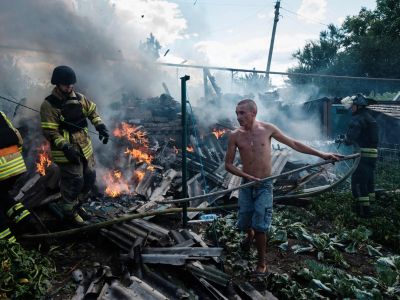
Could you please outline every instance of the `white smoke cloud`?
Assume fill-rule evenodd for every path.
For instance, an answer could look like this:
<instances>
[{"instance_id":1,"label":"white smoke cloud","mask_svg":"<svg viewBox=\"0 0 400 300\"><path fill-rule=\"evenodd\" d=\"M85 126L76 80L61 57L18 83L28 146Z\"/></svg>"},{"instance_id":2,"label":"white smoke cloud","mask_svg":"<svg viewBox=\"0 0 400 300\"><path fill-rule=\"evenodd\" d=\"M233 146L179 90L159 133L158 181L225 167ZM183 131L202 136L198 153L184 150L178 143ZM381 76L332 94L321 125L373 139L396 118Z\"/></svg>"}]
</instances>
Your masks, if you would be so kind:
<instances>
[{"instance_id":1,"label":"white smoke cloud","mask_svg":"<svg viewBox=\"0 0 400 300\"><path fill-rule=\"evenodd\" d=\"M119 99L122 92L130 92L139 97L150 97L162 92L162 78L165 74L152 64L138 49L139 43L145 41L149 34L153 33L163 46L185 37L186 23L177 5L167 1L123 0L99 0L95 1L77 0L72 2L67 0L48 1L42 0L29 1L21 0L4 0L0 13L0 64L4 62L6 54L18 61L17 67L22 74L28 75L33 82L44 85L48 94L51 90L50 81L52 69L58 65L69 65L77 72L77 81L76 88L93 99L102 106ZM30 105L38 108L45 94L38 99L31 99L29 93L25 91ZM19 90L25 90L20 85Z\"/></svg>"},{"instance_id":2,"label":"white smoke cloud","mask_svg":"<svg viewBox=\"0 0 400 300\"><path fill-rule=\"evenodd\" d=\"M308 23L323 22L326 18L326 13L327 1L325 0L303 0L297 12L299 14L298 18L307 22Z\"/></svg>"}]
</instances>

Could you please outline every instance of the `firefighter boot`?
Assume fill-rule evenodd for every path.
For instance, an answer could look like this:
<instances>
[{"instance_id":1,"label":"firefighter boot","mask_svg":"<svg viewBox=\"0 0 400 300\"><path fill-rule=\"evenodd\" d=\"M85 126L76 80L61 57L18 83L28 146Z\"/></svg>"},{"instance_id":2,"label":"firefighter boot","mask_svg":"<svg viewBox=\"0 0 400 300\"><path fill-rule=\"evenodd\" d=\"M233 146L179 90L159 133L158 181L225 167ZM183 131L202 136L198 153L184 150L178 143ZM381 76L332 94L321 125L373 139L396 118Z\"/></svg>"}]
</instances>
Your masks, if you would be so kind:
<instances>
[{"instance_id":1,"label":"firefighter boot","mask_svg":"<svg viewBox=\"0 0 400 300\"><path fill-rule=\"evenodd\" d=\"M87 221L91 219L91 216L83 206L79 205L76 209L76 210L79 215L83 220Z\"/></svg>"},{"instance_id":2,"label":"firefighter boot","mask_svg":"<svg viewBox=\"0 0 400 300\"><path fill-rule=\"evenodd\" d=\"M62 209L63 213L63 218L66 223L72 227L82 227L88 225L88 223L84 221L82 217L79 215L74 206L75 206L74 203L64 203L60 205Z\"/></svg>"},{"instance_id":3,"label":"firefighter boot","mask_svg":"<svg viewBox=\"0 0 400 300\"><path fill-rule=\"evenodd\" d=\"M356 212L359 217L363 218L367 218L367 216L370 216L369 201L369 196L361 196L357 198L357 202L356 203L358 206L358 211Z\"/></svg>"},{"instance_id":4,"label":"firefighter boot","mask_svg":"<svg viewBox=\"0 0 400 300\"><path fill-rule=\"evenodd\" d=\"M65 214L64 212L64 219L67 223L67 225L71 225L70 226L75 228L78 227L82 227L88 225L88 223L76 212L74 212L70 214Z\"/></svg>"},{"instance_id":5,"label":"firefighter boot","mask_svg":"<svg viewBox=\"0 0 400 300\"><path fill-rule=\"evenodd\" d=\"M357 202L355 203L353 203L351 208L352 212L358 216L360 216L361 212L360 214L361 207L359 203Z\"/></svg>"},{"instance_id":6,"label":"firefighter boot","mask_svg":"<svg viewBox=\"0 0 400 300\"><path fill-rule=\"evenodd\" d=\"M376 197L375 192L371 192L373 193L369 193L369 202L371 203L375 203Z\"/></svg>"},{"instance_id":7,"label":"firefighter boot","mask_svg":"<svg viewBox=\"0 0 400 300\"><path fill-rule=\"evenodd\" d=\"M9 227L3 226L0 229L0 240L7 240L9 242L16 242L16 238L15 237L12 233Z\"/></svg>"},{"instance_id":8,"label":"firefighter boot","mask_svg":"<svg viewBox=\"0 0 400 300\"><path fill-rule=\"evenodd\" d=\"M360 217L363 218L367 219L371 218L371 213L370 206L360 206L361 210L360 208Z\"/></svg>"}]
</instances>

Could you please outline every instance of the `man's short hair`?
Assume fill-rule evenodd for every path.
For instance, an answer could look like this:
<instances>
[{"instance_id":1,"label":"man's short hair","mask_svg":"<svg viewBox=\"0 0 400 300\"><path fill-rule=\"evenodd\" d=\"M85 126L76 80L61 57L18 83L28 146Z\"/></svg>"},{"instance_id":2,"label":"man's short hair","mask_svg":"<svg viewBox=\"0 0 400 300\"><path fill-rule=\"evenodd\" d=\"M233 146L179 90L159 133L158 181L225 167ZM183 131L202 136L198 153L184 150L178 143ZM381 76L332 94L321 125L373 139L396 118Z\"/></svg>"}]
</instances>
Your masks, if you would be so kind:
<instances>
[{"instance_id":1,"label":"man's short hair","mask_svg":"<svg viewBox=\"0 0 400 300\"><path fill-rule=\"evenodd\" d=\"M257 113L257 106L254 100L250 99L244 99L237 103L239 104L236 105L247 105L248 108L252 111L256 113Z\"/></svg>"}]
</instances>

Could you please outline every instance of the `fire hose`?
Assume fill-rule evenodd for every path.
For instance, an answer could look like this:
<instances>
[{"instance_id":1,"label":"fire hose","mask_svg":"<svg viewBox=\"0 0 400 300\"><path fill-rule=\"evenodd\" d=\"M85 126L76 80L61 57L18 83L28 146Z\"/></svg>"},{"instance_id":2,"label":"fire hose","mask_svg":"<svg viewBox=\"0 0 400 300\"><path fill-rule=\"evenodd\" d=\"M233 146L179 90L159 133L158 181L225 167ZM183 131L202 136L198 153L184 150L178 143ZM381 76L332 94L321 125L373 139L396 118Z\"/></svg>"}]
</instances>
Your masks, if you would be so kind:
<instances>
[{"instance_id":1,"label":"fire hose","mask_svg":"<svg viewBox=\"0 0 400 300\"><path fill-rule=\"evenodd\" d=\"M125 215L111 220L92 224L82 227L61 231L43 234L25 234L20 237L27 240L63 237L85 232L89 232L116 224L131 220L152 216L181 213L184 208L169 208L158 211L154 210L142 213L132 214ZM315 164L309 165L277 175L267 177L258 181L253 181L230 189L188 198L159 202L164 204L169 203L181 203L188 202L193 200L206 198L225 194L242 188L249 187L262 182L275 179L308 169L313 168L327 164L338 162L333 160L327 160ZM329 186L330 190L342 182L356 170L360 159L360 153L345 156L338 161L355 160L352 167L347 174L333 184ZM237 204L230 204L228 205L202 208L190 207L186 208L188 212L210 211L214 210L234 208L237 207ZM274 199L309 197L321 193L321 191L314 191L306 193L290 195L274 197Z\"/></svg>"}]
</instances>

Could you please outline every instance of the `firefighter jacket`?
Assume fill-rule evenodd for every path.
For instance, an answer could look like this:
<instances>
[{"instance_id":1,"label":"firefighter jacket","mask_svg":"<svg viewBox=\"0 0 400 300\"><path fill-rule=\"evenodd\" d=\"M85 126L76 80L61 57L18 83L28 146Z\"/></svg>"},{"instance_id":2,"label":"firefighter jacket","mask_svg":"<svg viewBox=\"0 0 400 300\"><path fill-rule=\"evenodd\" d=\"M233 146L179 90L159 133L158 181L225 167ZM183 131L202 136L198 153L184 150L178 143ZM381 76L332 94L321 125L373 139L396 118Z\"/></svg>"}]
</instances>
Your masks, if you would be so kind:
<instances>
[{"instance_id":1,"label":"firefighter jacket","mask_svg":"<svg viewBox=\"0 0 400 300\"><path fill-rule=\"evenodd\" d=\"M90 138L88 134L87 117L95 127L103 123L96 109L96 104L89 100L82 94L73 91L70 95L66 96L56 87L52 92L44 101L41 106L40 112L41 116L41 126L45 137L50 142L52 158L55 163L69 163L62 150L63 146L67 144L76 144L81 150L86 159L88 159L93 156L93 150Z\"/></svg>"},{"instance_id":2,"label":"firefighter jacket","mask_svg":"<svg viewBox=\"0 0 400 300\"><path fill-rule=\"evenodd\" d=\"M377 158L378 134L378 126L376 121L371 115L366 108L361 108L354 113L350 122L348 131L346 135L346 144L356 144L360 147L361 155L363 157Z\"/></svg>"},{"instance_id":3,"label":"firefighter jacket","mask_svg":"<svg viewBox=\"0 0 400 300\"><path fill-rule=\"evenodd\" d=\"M11 122L4 113L0 111L0 182L14 176L18 175L27 171L25 163L21 153L22 151L22 138L18 130L13 126Z\"/></svg>"}]
</instances>

